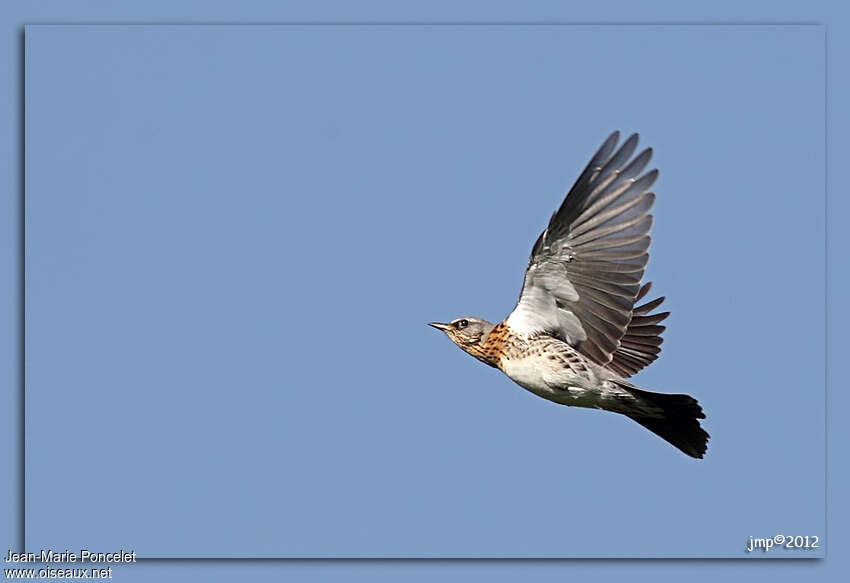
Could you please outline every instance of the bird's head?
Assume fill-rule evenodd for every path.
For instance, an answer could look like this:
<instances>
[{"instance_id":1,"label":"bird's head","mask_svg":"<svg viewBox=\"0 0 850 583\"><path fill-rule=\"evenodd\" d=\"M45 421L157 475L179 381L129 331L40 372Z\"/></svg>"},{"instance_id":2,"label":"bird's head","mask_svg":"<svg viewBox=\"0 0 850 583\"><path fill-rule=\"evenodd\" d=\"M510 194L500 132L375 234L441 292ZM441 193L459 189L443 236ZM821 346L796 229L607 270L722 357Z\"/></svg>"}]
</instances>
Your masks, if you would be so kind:
<instances>
[{"instance_id":1,"label":"bird's head","mask_svg":"<svg viewBox=\"0 0 850 583\"><path fill-rule=\"evenodd\" d=\"M465 317L456 319L449 323L430 322L429 325L442 331L458 346L464 351L489 364L483 357L482 351L480 350L481 344L487 337L492 329L494 328L494 324L478 318L470 317Z\"/></svg>"}]
</instances>

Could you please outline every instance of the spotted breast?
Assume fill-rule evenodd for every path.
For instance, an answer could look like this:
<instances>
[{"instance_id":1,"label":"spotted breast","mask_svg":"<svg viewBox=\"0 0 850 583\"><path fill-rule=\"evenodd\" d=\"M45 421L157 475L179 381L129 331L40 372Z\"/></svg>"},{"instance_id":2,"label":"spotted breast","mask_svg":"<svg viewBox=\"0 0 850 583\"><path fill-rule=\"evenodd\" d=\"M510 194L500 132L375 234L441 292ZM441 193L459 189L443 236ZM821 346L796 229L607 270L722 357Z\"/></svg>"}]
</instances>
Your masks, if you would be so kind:
<instances>
[{"instance_id":1,"label":"spotted breast","mask_svg":"<svg viewBox=\"0 0 850 583\"><path fill-rule=\"evenodd\" d=\"M568 344L545 333L530 336L514 333L509 326L502 322L493 329L487 338L481 345L481 359L498 368L521 386L534 393L548 399L561 401L559 397L572 391L581 393L594 387L597 380L597 376L592 365L587 359Z\"/></svg>"}]
</instances>

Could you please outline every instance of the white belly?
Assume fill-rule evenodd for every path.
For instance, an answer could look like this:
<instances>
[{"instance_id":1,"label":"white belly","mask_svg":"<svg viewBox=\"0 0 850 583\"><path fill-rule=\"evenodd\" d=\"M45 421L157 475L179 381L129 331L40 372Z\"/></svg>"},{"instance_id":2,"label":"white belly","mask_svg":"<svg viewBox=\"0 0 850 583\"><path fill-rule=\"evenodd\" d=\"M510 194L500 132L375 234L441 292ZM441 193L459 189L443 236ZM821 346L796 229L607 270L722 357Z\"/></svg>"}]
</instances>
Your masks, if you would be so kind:
<instances>
[{"instance_id":1,"label":"white belly","mask_svg":"<svg viewBox=\"0 0 850 583\"><path fill-rule=\"evenodd\" d=\"M544 377L544 369L538 358L525 358L521 359L502 361L502 369L506 375L519 385L526 389L536 393L551 391L552 390L547 384Z\"/></svg>"},{"instance_id":2,"label":"white belly","mask_svg":"<svg viewBox=\"0 0 850 583\"><path fill-rule=\"evenodd\" d=\"M597 387L594 379L582 375L578 375L561 366L553 367L552 361L540 356L534 356L520 359L502 361L502 368L505 374L520 386L541 397L566 405L597 408L601 397L600 391L601 387Z\"/></svg>"}]
</instances>

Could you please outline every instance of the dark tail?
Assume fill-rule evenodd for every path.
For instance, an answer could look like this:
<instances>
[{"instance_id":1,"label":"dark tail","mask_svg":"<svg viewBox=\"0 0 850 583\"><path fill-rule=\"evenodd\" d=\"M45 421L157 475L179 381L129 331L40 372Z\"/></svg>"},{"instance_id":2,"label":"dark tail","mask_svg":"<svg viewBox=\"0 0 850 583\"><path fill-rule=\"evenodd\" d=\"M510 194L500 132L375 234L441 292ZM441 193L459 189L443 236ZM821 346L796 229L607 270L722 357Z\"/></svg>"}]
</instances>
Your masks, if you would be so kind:
<instances>
[{"instance_id":1,"label":"dark tail","mask_svg":"<svg viewBox=\"0 0 850 583\"><path fill-rule=\"evenodd\" d=\"M656 393L634 388L630 386L628 390L640 398L656 406L664 411L664 417L649 417L634 415L627 415L641 425L670 443L689 456L702 459L706 451L709 434L701 428L698 419L706 418L697 401L689 395Z\"/></svg>"}]
</instances>

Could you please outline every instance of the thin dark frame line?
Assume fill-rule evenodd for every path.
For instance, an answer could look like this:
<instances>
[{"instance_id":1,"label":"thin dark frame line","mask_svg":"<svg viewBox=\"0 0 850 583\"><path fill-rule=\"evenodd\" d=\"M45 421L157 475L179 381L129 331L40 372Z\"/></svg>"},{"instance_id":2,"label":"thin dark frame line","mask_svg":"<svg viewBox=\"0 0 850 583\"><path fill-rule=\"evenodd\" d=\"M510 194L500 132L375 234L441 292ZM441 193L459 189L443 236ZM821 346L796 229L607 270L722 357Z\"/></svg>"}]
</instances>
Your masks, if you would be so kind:
<instances>
[{"instance_id":1,"label":"thin dark frame line","mask_svg":"<svg viewBox=\"0 0 850 583\"><path fill-rule=\"evenodd\" d=\"M655 562L706 563L725 562L741 564L741 558L720 556L691 558L685 557L543 557L350 557L342 556L340 557L236 557L214 558L201 557L189 558L178 557L168 558L138 558L136 563L169 563L185 561L220 562L256 561L261 562L302 562L306 563L341 562L362 563L371 562L375 563L388 562L416 562L427 563L450 562L509 562L522 561L545 562L568 562L607 563L611 561L626 562ZM823 561L824 557L816 557L768 555L763 557L759 556L757 561L748 560L742 561L757 563L764 561L815 562Z\"/></svg>"},{"instance_id":2,"label":"thin dark frame line","mask_svg":"<svg viewBox=\"0 0 850 583\"><path fill-rule=\"evenodd\" d=\"M20 458L19 501L18 515L19 519L18 532L18 546L21 551L25 551L26 533L26 381L25 377L26 325L26 270L25 266L26 254L26 214L25 210L26 170L26 120L25 116L26 94L26 67L25 30L21 28L18 41L21 58L17 60L19 68L18 76L20 85L18 110L19 114L18 124L20 153L19 176L19 237L20 253L18 259L17 273L19 278L19 302L18 327L20 356L18 369L20 409L20 435L19 454Z\"/></svg>"},{"instance_id":3,"label":"thin dark frame line","mask_svg":"<svg viewBox=\"0 0 850 583\"><path fill-rule=\"evenodd\" d=\"M685 26L692 27L721 26L824 26L820 21L712 21L700 22L678 21L611 22L595 21L563 21L557 20L535 21L494 21L490 22L474 21L359 21L355 20L343 22L337 21L307 20L309 21L263 22L254 21L234 22L206 21L192 22L160 22L156 21L134 22L94 22L90 21L68 22L45 22L31 21L24 26L209 26L384 26L479 26L483 27L510 26Z\"/></svg>"},{"instance_id":4,"label":"thin dark frame line","mask_svg":"<svg viewBox=\"0 0 850 583\"><path fill-rule=\"evenodd\" d=\"M554 557L353 557L341 556L339 557L191 557L137 558L136 563L167 563L171 564L180 562L227 563L247 561L269 563L309 563L324 564L333 562L359 564L371 563L379 564L403 562L408 563L486 563L529 562L552 563L577 562L599 564L608 563L612 561L640 563L665 563L669 562L695 564L723 563L742 564L738 557L726 557L722 556L693 558L681 557L566 557L562 558ZM755 564L763 561L774 562L779 561L813 563L823 561L825 557L778 556L759 556L758 561L744 561ZM112 563L113 566L125 567L134 563ZM30 564L48 564L41 561L34 561ZM105 565L100 562L93 565Z\"/></svg>"},{"instance_id":5,"label":"thin dark frame line","mask_svg":"<svg viewBox=\"0 0 850 583\"><path fill-rule=\"evenodd\" d=\"M824 48L824 311L824 522L825 539L828 532L828 409L827 404L829 383L828 352L828 283L829 265L828 242L828 203L829 195L828 152L828 29L825 23L814 21L802 21L726 22L722 21L690 22L676 21L618 22L523 21L503 22L432 21L428 22L355 21L349 22L292 21L288 22L67 22L33 22L23 25L19 30L21 58L17 60L19 65L20 101L18 105L20 158L19 171L19 235L20 255L18 259L19 301L18 329L19 333L19 366L18 370L20 407L19 462L20 477L18 498L19 542L20 553L26 551L26 383L25 375L26 337L26 235L25 231L26 221L26 50L25 33L28 26L175 26L353 26L464 26L499 27L522 26L673 26L701 27L718 26L817 26L823 28ZM292 561L313 562L341 561L362 562L406 561L421 562L533 561L538 562L571 561L594 562L622 561L691 562L738 562L746 557L609 557L605 558L557 557L384 557L173 557L139 557L138 562L222 562L241 561L288 562ZM818 561L826 558L826 541L824 541L824 557L763 557L767 560Z\"/></svg>"},{"instance_id":6,"label":"thin dark frame line","mask_svg":"<svg viewBox=\"0 0 850 583\"><path fill-rule=\"evenodd\" d=\"M824 452L824 558L828 555L829 527L828 517L829 499L829 441L828 404L830 379L829 370L829 296L828 292L829 276L829 231L828 208L829 202L828 139L829 102L828 97L829 62L828 57L828 28L825 24L823 28L824 88L824 125L823 129L824 149L824 269L823 277L824 285L824 304L823 308L824 330Z\"/></svg>"}]
</instances>

